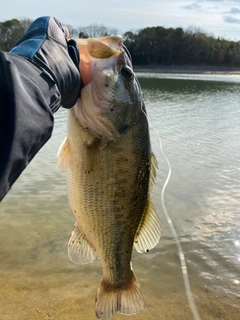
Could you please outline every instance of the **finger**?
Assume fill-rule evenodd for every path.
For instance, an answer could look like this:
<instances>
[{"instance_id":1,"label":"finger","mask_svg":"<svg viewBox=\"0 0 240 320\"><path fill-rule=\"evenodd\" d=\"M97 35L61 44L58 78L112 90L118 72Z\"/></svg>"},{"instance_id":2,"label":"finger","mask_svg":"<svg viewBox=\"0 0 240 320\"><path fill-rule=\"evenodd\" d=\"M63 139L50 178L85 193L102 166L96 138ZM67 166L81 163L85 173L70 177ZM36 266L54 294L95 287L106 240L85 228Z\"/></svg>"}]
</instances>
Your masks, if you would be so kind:
<instances>
[{"instance_id":1,"label":"finger","mask_svg":"<svg viewBox=\"0 0 240 320\"><path fill-rule=\"evenodd\" d=\"M71 39L70 38L70 33L67 27L65 26L63 26L65 35L67 40Z\"/></svg>"}]
</instances>

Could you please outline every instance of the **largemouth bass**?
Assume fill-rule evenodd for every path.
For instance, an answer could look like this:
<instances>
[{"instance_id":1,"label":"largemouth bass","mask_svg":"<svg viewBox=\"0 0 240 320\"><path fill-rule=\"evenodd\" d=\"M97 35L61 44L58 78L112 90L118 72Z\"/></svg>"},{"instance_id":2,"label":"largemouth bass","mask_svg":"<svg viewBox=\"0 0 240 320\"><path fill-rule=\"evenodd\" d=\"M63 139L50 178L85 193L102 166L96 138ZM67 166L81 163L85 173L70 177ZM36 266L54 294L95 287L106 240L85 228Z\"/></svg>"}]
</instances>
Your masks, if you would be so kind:
<instances>
[{"instance_id":1,"label":"largemouth bass","mask_svg":"<svg viewBox=\"0 0 240 320\"><path fill-rule=\"evenodd\" d=\"M144 301L139 284L132 270L131 260L133 244L138 252L147 252L158 243L160 236L160 221L150 199L151 186L154 182L157 166L157 162L151 150L148 123L144 104L138 82L133 72L131 61L123 48L122 39L118 37L107 37L96 39L79 39L80 60L80 70L84 86L81 92L81 97L73 108L68 111L67 137L60 147L58 155L58 168L60 172L66 173L69 205L72 212L76 218L75 228L69 241L68 250L69 257L74 263L83 264L92 262L98 256L102 266L103 276L96 294L96 316L100 319L112 317L118 312L129 315L137 313L144 309Z\"/></svg>"}]
</instances>

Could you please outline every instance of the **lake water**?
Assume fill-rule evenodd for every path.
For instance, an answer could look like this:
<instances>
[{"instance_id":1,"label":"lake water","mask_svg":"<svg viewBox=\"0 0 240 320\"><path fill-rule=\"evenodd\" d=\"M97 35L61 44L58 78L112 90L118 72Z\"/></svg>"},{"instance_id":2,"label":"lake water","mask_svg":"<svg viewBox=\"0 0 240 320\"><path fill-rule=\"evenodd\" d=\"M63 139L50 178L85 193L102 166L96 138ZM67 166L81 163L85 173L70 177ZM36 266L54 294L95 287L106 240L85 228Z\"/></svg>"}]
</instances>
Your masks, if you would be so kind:
<instances>
[{"instance_id":1,"label":"lake water","mask_svg":"<svg viewBox=\"0 0 240 320\"><path fill-rule=\"evenodd\" d=\"M117 314L113 319L154 320L184 320L193 319L185 292L180 262L175 240L165 217L160 199L162 188L168 174L168 166L160 150L156 129L161 138L164 151L171 163L172 175L165 192L165 204L181 243L185 256L192 294L201 319L240 319L240 105L239 101L240 85L240 76L223 75L145 74L138 73L138 77L141 84L151 126L152 146L159 163L158 177L153 193L153 199L162 223L162 237L156 248L145 254L134 253L132 261L134 270L142 287L146 305L145 310L141 313L130 317ZM0 320L9 320L51 319L58 320L86 320L95 319L94 305L95 295L101 275L100 261L96 261L90 265L78 266L69 261L67 253L67 245L75 220L68 207L66 193L65 178L55 171L57 149L65 136L66 128L66 110L60 110L56 115L53 137L38 154L21 176L0 206Z\"/></svg>"}]
</instances>

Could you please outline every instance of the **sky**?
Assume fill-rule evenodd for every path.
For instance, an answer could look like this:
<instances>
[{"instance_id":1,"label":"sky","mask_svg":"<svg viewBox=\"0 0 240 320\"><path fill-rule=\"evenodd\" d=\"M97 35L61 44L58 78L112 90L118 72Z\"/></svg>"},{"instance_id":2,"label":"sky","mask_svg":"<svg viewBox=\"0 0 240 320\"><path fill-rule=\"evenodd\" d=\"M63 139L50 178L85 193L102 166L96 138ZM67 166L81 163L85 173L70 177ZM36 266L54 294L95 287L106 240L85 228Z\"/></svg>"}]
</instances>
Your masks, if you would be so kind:
<instances>
[{"instance_id":1,"label":"sky","mask_svg":"<svg viewBox=\"0 0 240 320\"><path fill-rule=\"evenodd\" d=\"M162 26L166 28L174 28L181 27L185 30L189 28L196 28L216 37L221 37L229 40L240 41L240 0L140 0L70 0L42 0L38 1L26 0L3 0L1 4L0 17L0 22L15 18L19 19L26 18L35 19L40 16L54 16L63 23L76 27L85 27L91 24L102 24L110 28L115 28L122 34L127 31L136 31L147 27Z\"/></svg>"}]
</instances>

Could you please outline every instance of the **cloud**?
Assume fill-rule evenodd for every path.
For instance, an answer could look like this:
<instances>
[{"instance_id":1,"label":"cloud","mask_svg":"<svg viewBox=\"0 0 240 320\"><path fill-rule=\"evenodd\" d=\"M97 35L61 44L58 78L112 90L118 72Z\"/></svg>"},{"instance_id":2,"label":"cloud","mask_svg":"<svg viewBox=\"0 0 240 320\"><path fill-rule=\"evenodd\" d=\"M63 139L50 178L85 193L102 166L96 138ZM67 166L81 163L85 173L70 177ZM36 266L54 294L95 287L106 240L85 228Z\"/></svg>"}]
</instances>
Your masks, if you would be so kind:
<instances>
[{"instance_id":1,"label":"cloud","mask_svg":"<svg viewBox=\"0 0 240 320\"><path fill-rule=\"evenodd\" d=\"M229 13L232 14L239 14L240 13L240 9L235 7L231 8L231 9Z\"/></svg>"},{"instance_id":2,"label":"cloud","mask_svg":"<svg viewBox=\"0 0 240 320\"><path fill-rule=\"evenodd\" d=\"M226 0L206 0L206 2L224 2ZM239 1L240 1L240 0L236 0Z\"/></svg>"},{"instance_id":3,"label":"cloud","mask_svg":"<svg viewBox=\"0 0 240 320\"><path fill-rule=\"evenodd\" d=\"M180 7L184 9L191 10L200 9L200 7L196 2L188 5L186 5Z\"/></svg>"},{"instance_id":4,"label":"cloud","mask_svg":"<svg viewBox=\"0 0 240 320\"><path fill-rule=\"evenodd\" d=\"M240 24L240 19L235 18L231 16L224 16L223 18L226 23L236 24Z\"/></svg>"}]
</instances>

